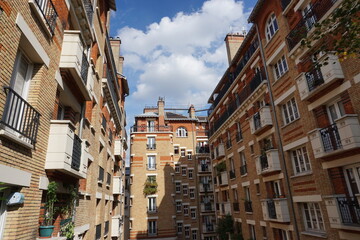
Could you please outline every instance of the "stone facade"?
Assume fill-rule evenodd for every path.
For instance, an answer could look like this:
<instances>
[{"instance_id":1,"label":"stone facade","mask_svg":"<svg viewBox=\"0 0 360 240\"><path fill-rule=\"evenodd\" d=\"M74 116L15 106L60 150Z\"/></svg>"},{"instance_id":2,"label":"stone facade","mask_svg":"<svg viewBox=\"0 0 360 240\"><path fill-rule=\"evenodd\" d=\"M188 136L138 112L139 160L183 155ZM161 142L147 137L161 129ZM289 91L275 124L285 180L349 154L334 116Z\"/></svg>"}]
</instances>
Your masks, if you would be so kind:
<instances>
[{"instance_id":1,"label":"stone facade","mask_svg":"<svg viewBox=\"0 0 360 240\"><path fill-rule=\"evenodd\" d=\"M216 214L218 221L224 215L220 208L230 205L236 234L241 234L244 238L289 239L359 239L360 228L358 194L360 189L359 166L359 113L358 104L359 74L358 59L340 61L334 54L314 54L315 49L308 49L300 46L299 30L311 33L312 24L327 17L342 1L295 1L259 1L248 19L253 25L209 100L212 105L209 112L210 135L209 140L214 170L213 175L218 184L215 188ZM319 68L313 67L316 62L321 64ZM327 58L330 64L322 64Z\"/></svg>"}]
</instances>

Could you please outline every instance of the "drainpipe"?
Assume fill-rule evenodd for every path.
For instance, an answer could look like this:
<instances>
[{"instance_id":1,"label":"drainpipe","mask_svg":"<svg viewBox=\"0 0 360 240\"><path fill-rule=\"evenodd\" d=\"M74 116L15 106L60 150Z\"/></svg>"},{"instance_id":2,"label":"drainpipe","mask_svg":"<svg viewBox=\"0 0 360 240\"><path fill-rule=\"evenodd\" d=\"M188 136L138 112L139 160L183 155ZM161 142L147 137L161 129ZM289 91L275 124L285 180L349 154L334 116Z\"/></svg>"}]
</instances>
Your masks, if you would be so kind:
<instances>
[{"instance_id":1,"label":"drainpipe","mask_svg":"<svg viewBox=\"0 0 360 240\"><path fill-rule=\"evenodd\" d=\"M270 103L272 107L273 111L273 115L274 121L275 131L278 138L278 148L280 153L281 159L282 164L284 167L283 171L285 176L285 184L288 191L289 197L290 206L290 210L293 216L294 227L295 235L297 240L300 240L300 236L295 212L293 199L290 185L289 176L287 170L286 162L283 149L282 140L280 132L280 128L277 120L276 109L269 79L269 75L266 66L266 64L264 52L261 40L259 34L258 26L255 22L254 24L256 27L257 36L259 43L260 50L262 59L265 65L264 68L267 80L267 83L269 91Z\"/></svg>"}]
</instances>

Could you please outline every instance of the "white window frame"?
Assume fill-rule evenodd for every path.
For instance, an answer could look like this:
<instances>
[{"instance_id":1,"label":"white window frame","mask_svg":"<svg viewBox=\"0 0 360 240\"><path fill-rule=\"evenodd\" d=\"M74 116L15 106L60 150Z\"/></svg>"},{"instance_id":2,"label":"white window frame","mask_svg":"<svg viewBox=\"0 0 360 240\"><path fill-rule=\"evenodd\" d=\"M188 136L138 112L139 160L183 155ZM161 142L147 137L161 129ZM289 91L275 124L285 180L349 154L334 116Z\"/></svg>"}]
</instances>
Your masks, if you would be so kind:
<instances>
[{"instance_id":1,"label":"white window frame","mask_svg":"<svg viewBox=\"0 0 360 240\"><path fill-rule=\"evenodd\" d=\"M190 238L190 226L184 226L184 234L185 238Z\"/></svg>"},{"instance_id":2,"label":"white window frame","mask_svg":"<svg viewBox=\"0 0 360 240\"><path fill-rule=\"evenodd\" d=\"M303 218L304 224L306 231L317 232L325 232L325 227L323 215L320 206L321 205L317 202L303 202L302 205ZM310 209L311 206L314 210L312 212ZM310 223L311 227L308 226L308 220ZM307 218L307 213L308 211L309 219L307 219ZM315 225L319 225L316 229ZM304 206L307 206L308 210L304 209L307 208ZM322 221L319 220L321 219Z\"/></svg>"},{"instance_id":3,"label":"white window frame","mask_svg":"<svg viewBox=\"0 0 360 240\"><path fill-rule=\"evenodd\" d=\"M192 229L191 231L192 239L195 240L197 239L197 230L196 229Z\"/></svg>"},{"instance_id":4,"label":"white window frame","mask_svg":"<svg viewBox=\"0 0 360 240\"><path fill-rule=\"evenodd\" d=\"M277 80L281 78L287 71L288 73L288 66L287 61L285 55L282 55L274 65L273 67L275 79Z\"/></svg>"},{"instance_id":5,"label":"white window frame","mask_svg":"<svg viewBox=\"0 0 360 240\"><path fill-rule=\"evenodd\" d=\"M181 213L182 211L182 202L180 201L176 201L176 212Z\"/></svg>"},{"instance_id":6,"label":"white window frame","mask_svg":"<svg viewBox=\"0 0 360 240\"><path fill-rule=\"evenodd\" d=\"M285 125L287 125L291 123L300 118L300 116L295 98L293 97L290 99L282 105L283 120L284 120Z\"/></svg>"},{"instance_id":7,"label":"white window frame","mask_svg":"<svg viewBox=\"0 0 360 240\"><path fill-rule=\"evenodd\" d=\"M175 155L179 155L180 151L179 146L174 146L174 153Z\"/></svg>"},{"instance_id":8,"label":"white window frame","mask_svg":"<svg viewBox=\"0 0 360 240\"><path fill-rule=\"evenodd\" d=\"M182 176L187 176L187 167L183 166L181 168L181 172Z\"/></svg>"},{"instance_id":9,"label":"white window frame","mask_svg":"<svg viewBox=\"0 0 360 240\"><path fill-rule=\"evenodd\" d=\"M2 201L0 200L0 239L2 239L2 235L3 235L5 229L6 217L7 213L6 209L6 201L4 200ZM5 198L8 194L8 190L5 190L0 192L0 198L1 200L1 197Z\"/></svg>"},{"instance_id":10,"label":"white window frame","mask_svg":"<svg viewBox=\"0 0 360 240\"><path fill-rule=\"evenodd\" d=\"M294 172L294 175L298 175L306 173L312 171L310 161L308 154L308 152L306 146L303 146L296 149L291 150L291 155Z\"/></svg>"},{"instance_id":11,"label":"white window frame","mask_svg":"<svg viewBox=\"0 0 360 240\"><path fill-rule=\"evenodd\" d=\"M273 181L272 183L274 191L274 196L275 198L279 198L282 195L281 186L280 180L275 180L277 181Z\"/></svg>"},{"instance_id":12,"label":"white window frame","mask_svg":"<svg viewBox=\"0 0 360 240\"><path fill-rule=\"evenodd\" d=\"M175 165L175 173L180 173L180 166L179 165Z\"/></svg>"},{"instance_id":13,"label":"white window frame","mask_svg":"<svg viewBox=\"0 0 360 240\"><path fill-rule=\"evenodd\" d=\"M188 160L192 160L192 151L187 151L187 158Z\"/></svg>"},{"instance_id":14,"label":"white window frame","mask_svg":"<svg viewBox=\"0 0 360 240\"><path fill-rule=\"evenodd\" d=\"M187 184L183 184L182 187L182 191L183 195L188 195L189 189L188 185Z\"/></svg>"},{"instance_id":15,"label":"white window frame","mask_svg":"<svg viewBox=\"0 0 360 240\"><path fill-rule=\"evenodd\" d=\"M155 220L148 220L148 233L151 235L156 235L157 233L157 221Z\"/></svg>"},{"instance_id":16,"label":"white window frame","mask_svg":"<svg viewBox=\"0 0 360 240\"><path fill-rule=\"evenodd\" d=\"M147 143L149 147L149 149L155 149L156 139L155 137L147 137Z\"/></svg>"},{"instance_id":17,"label":"white window frame","mask_svg":"<svg viewBox=\"0 0 360 240\"><path fill-rule=\"evenodd\" d=\"M326 105L327 115L328 113L328 118L331 124L335 123L335 120L336 120L345 115L345 111L344 106L341 99L337 98L338 99L334 100ZM334 120L330 110L331 107L334 107L335 112L337 116L335 117L338 117Z\"/></svg>"},{"instance_id":18,"label":"white window frame","mask_svg":"<svg viewBox=\"0 0 360 240\"><path fill-rule=\"evenodd\" d=\"M191 187L193 188L189 188L189 195L190 199L195 199L195 188Z\"/></svg>"},{"instance_id":19,"label":"white window frame","mask_svg":"<svg viewBox=\"0 0 360 240\"><path fill-rule=\"evenodd\" d=\"M268 19L266 23L265 33L267 41L270 41L274 35L275 35L279 28L279 26L276 17L274 13L271 13L271 14Z\"/></svg>"},{"instance_id":20,"label":"white window frame","mask_svg":"<svg viewBox=\"0 0 360 240\"><path fill-rule=\"evenodd\" d=\"M176 136L179 137L188 137L188 133L186 128L184 127L180 127L178 128L177 128L176 132Z\"/></svg>"},{"instance_id":21,"label":"white window frame","mask_svg":"<svg viewBox=\"0 0 360 240\"><path fill-rule=\"evenodd\" d=\"M196 219L197 217L196 208L190 208L190 215L192 219Z\"/></svg>"},{"instance_id":22,"label":"white window frame","mask_svg":"<svg viewBox=\"0 0 360 240\"><path fill-rule=\"evenodd\" d=\"M181 193L181 182L175 182L175 192L177 193Z\"/></svg>"},{"instance_id":23,"label":"white window frame","mask_svg":"<svg viewBox=\"0 0 360 240\"><path fill-rule=\"evenodd\" d=\"M181 157L185 157L186 155L186 149L185 148L181 148L180 151L180 155Z\"/></svg>"},{"instance_id":24,"label":"white window frame","mask_svg":"<svg viewBox=\"0 0 360 240\"><path fill-rule=\"evenodd\" d=\"M147 169L150 170L156 170L156 155L147 155Z\"/></svg>"},{"instance_id":25,"label":"white window frame","mask_svg":"<svg viewBox=\"0 0 360 240\"><path fill-rule=\"evenodd\" d=\"M353 196L357 193L354 193L350 183L350 179L349 179L347 171L348 169L352 169L353 173L354 177L353 175L355 181L358 192L360 193L360 170L357 169L360 169L360 164L356 164L356 165L347 166L343 168L345 180L347 185L347 188L350 194L350 196Z\"/></svg>"},{"instance_id":26,"label":"white window frame","mask_svg":"<svg viewBox=\"0 0 360 240\"><path fill-rule=\"evenodd\" d=\"M189 216L189 205L187 204L183 204L183 212L184 216Z\"/></svg>"},{"instance_id":27,"label":"white window frame","mask_svg":"<svg viewBox=\"0 0 360 240\"><path fill-rule=\"evenodd\" d=\"M149 212L153 212L157 210L156 199L156 197L148 197L148 208Z\"/></svg>"},{"instance_id":28,"label":"white window frame","mask_svg":"<svg viewBox=\"0 0 360 240\"><path fill-rule=\"evenodd\" d=\"M188 172L188 177L189 179L193 179L194 169L190 169L189 167Z\"/></svg>"},{"instance_id":29,"label":"white window frame","mask_svg":"<svg viewBox=\"0 0 360 240\"><path fill-rule=\"evenodd\" d=\"M177 222L177 234L182 234L183 230L183 223L181 222Z\"/></svg>"}]
</instances>

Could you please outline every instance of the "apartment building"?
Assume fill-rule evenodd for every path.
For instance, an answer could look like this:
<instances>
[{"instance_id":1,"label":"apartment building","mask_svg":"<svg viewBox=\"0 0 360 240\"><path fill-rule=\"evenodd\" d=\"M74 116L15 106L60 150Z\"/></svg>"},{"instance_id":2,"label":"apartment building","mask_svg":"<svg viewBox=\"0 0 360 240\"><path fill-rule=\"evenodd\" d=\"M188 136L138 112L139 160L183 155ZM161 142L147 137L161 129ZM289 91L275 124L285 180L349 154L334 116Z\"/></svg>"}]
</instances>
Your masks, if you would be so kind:
<instances>
[{"instance_id":1,"label":"apartment building","mask_svg":"<svg viewBox=\"0 0 360 240\"><path fill-rule=\"evenodd\" d=\"M122 223L125 169L124 161L126 147L125 116L124 101L129 92L126 79L121 73L123 59L120 55L120 39L110 39L108 34L110 14L110 10L116 10L115 1L67 0L62 1L42 0L0 1L0 25L3 30L0 36L0 56L1 66L0 79L4 92L1 96L0 167L0 181L5 188L0 191L0 196L6 200L0 201L0 239L36 239L45 216L46 193L50 182L56 182L58 200L55 204L56 211L54 217L54 237L61 235L61 231L67 224L74 224L75 239L121 239L123 230Z\"/></svg>"},{"instance_id":2,"label":"apartment building","mask_svg":"<svg viewBox=\"0 0 360 240\"><path fill-rule=\"evenodd\" d=\"M131 128L130 185L130 239L215 239L214 217L213 188L209 155L207 132L207 117L196 116L194 106L190 106L187 116L176 113L165 108L165 100L160 97L156 107L145 107L143 113L135 116L135 125Z\"/></svg>"},{"instance_id":3,"label":"apartment building","mask_svg":"<svg viewBox=\"0 0 360 240\"><path fill-rule=\"evenodd\" d=\"M209 142L211 151L214 179L217 183L215 190L216 214L218 221L227 213L231 214L235 222L235 232L248 239L358 239L360 227L358 195L359 187L359 119L358 98L360 70L357 59L340 61L335 54L317 52L317 43L310 49L301 46L301 39L314 31L314 24L327 18L343 2L322 0L312 1L269 1L259 0L250 15L249 20L253 25L245 38L238 36L238 44L235 36L226 36L230 64L209 100L212 105L209 111L209 121L210 129ZM241 43L235 54L230 52Z\"/></svg>"}]
</instances>

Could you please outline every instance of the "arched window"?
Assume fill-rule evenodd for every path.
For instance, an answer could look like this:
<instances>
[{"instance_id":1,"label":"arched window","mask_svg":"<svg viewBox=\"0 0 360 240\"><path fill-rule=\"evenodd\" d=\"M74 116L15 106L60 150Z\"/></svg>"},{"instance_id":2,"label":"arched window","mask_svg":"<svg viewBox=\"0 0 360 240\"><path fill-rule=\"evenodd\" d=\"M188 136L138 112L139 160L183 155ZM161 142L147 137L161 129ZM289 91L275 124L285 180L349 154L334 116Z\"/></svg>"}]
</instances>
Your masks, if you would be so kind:
<instances>
[{"instance_id":1,"label":"arched window","mask_svg":"<svg viewBox=\"0 0 360 240\"><path fill-rule=\"evenodd\" d=\"M273 13L272 13L267 22L266 27L266 38L268 42L271 39L278 29L278 25L275 14Z\"/></svg>"},{"instance_id":2,"label":"arched window","mask_svg":"<svg viewBox=\"0 0 360 240\"><path fill-rule=\"evenodd\" d=\"M179 127L176 132L177 137L187 137L188 135L186 128L182 127Z\"/></svg>"}]
</instances>

